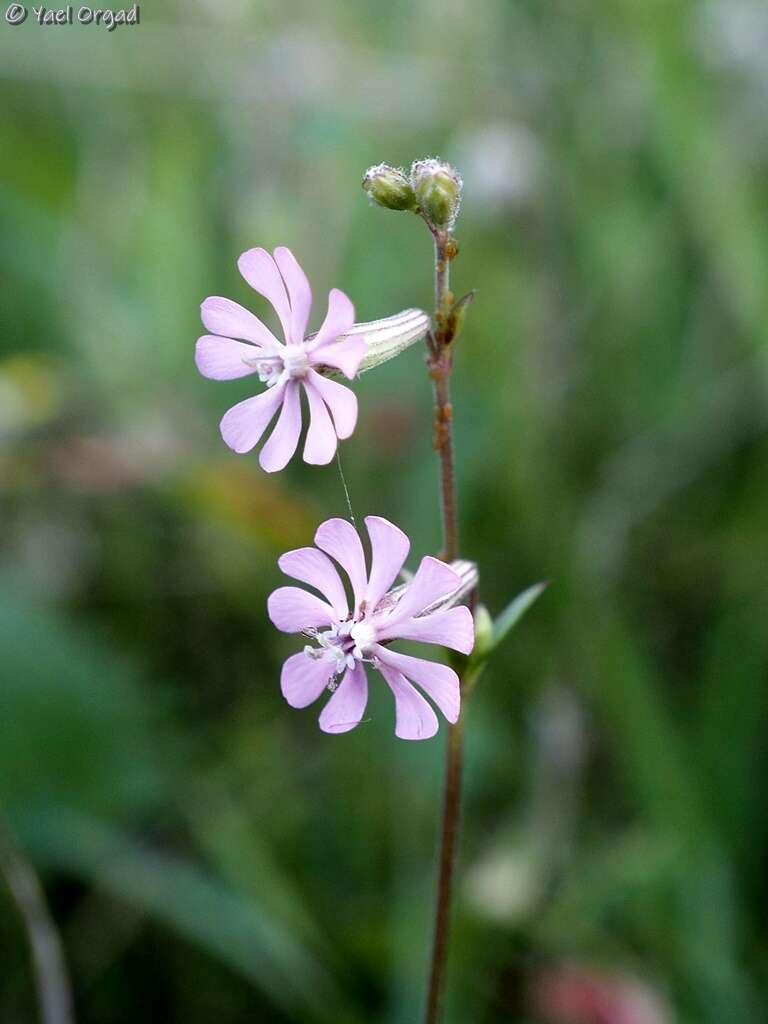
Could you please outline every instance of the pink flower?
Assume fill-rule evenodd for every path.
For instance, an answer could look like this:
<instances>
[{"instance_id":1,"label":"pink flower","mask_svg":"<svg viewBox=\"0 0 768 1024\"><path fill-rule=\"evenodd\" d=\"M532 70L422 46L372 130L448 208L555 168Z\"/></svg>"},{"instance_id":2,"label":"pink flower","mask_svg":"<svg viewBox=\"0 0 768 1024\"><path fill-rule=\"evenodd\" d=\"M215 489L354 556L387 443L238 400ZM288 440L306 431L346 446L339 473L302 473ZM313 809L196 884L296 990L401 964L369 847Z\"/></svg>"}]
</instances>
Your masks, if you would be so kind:
<instances>
[{"instance_id":1,"label":"pink flower","mask_svg":"<svg viewBox=\"0 0 768 1024\"><path fill-rule=\"evenodd\" d=\"M337 341L354 323L354 308L348 297L336 288L330 291L326 317L316 335L308 340L306 333L312 302L311 288L303 271L288 247L277 247L273 256L260 247L242 253L237 264L244 279L273 305L283 329L285 343L281 342L257 317L234 301L216 296L207 298L200 307L203 324L211 333L197 340L195 362L202 375L217 380L229 380L256 373L267 386L263 393L234 405L222 418L220 426L223 439L236 453L245 453L254 448L278 412L277 422L258 459L268 473L284 468L297 448L302 425L300 389L303 385L309 409L310 421L303 452L306 463L327 464L334 457L338 439L349 438L357 420L357 399L350 389L316 372L318 366L334 367L352 380L367 350L364 337L360 335Z\"/></svg>"},{"instance_id":2,"label":"pink flower","mask_svg":"<svg viewBox=\"0 0 768 1024\"><path fill-rule=\"evenodd\" d=\"M302 708L316 701L326 688L333 693L319 716L320 728L329 733L343 733L355 727L363 717L368 695L365 663L380 671L395 697L396 735L406 740L433 737L439 726L434 710L412 683L418 684L451 723L457 722L460 706L459 676L448 666L395 652L388 646L396 639L415 640L449 647L468 655L474 644L473 618L467 607L445 607L462 588L462 578L452 567L427 555L407 585L390 590L409 552L410 542L405 533L384 518L369 515L365 520L371 546L370 571L358 533L348 521L336 518L322 522L315 535L315 547L300 548L282 555L278 563L283 572L318 591L323 598L295 586L280 587L269 596L268 611L273 624L283 632L306 634L315 642L284 661L280 689L291 707ZM351 585L351 605L334 561L343 569Z\"/></svg>"},{"instance_id":3,"label":"pink flower","mask_svg":"<svg viewBox=\"0 0 768 1024\"><path fill-rule=\"evenodd\" d=\"M564 963L540 973L534 980L531 991L532 1006L548 1024L671 1024L672 1016L660 994L646 982L623 972L607 972L586 964Z\"/></svg>"}]
</instances>

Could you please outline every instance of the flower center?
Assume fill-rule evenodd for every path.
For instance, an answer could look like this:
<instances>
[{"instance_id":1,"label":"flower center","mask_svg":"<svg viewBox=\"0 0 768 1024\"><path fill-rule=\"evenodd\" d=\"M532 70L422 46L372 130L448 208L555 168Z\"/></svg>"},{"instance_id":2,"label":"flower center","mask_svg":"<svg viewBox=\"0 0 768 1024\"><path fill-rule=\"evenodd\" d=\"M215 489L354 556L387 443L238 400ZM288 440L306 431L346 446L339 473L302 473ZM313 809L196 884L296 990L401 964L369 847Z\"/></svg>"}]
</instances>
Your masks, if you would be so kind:
<instances>
[{"instance_id":1,"label":"flower center","mask_svg":"<svg viewBox=\"0 0 768 1024\"><path fill-rule=\"evenodd\" d=\"M334 678L348 669L354 668L356 662L370 660L370 649L376 642L377 638L375 629L369 622L363 621L357 622L348 621L332 626L326 631L307 630L314 638L319 647L305 646L304 653L312 659L331 656L335 662L333 670Z\"/></svg>"},{"instance_id":2,"label":"flower center","mask_svg":"<svg viewBox=\"0 0 768 1024\"><path fill-rule=\"evenodd\" d=\"M242 358L245 364L254 368L260 379L268 388L291 379L303 379L311 366L303 344L289 344L281 347L278 352L267 350L255 357Z\"/></svg>"},{"instance_id":3,"label":"flower center","mask_svg":"<svg viewBox=\"0 0 768 1024\"><path fill-rule=\"evenodd\" d=\"M374 628L369 622L361 621L352 626L350 633L350 637L354 644L353 655L357 658L361 659L368 653L370 648L376 641L376 633Z\"/></svg>"},{"instance_id":4,"label":"flower center","mask_svg":"<svg viewBox=\"0 0 768 1024\"><path fill-rule=\"evenodd\" d=\"M281 350L280 355L282 359L284 368L283 375L290 379L300 379L305 376L309 368L309 362L303 345L288 344Z\"/></svg>"}]
</instances>

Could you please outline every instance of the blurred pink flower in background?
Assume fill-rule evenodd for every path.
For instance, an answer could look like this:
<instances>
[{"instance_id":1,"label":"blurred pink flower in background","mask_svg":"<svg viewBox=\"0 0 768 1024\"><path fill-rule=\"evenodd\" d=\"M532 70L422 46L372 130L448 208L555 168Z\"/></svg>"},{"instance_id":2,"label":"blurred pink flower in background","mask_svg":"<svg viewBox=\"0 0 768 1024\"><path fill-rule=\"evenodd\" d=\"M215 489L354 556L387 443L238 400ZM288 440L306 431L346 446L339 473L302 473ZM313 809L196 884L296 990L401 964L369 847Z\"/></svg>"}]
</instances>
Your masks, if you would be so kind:
<instances>
[{"instance_id":1,"label":"blurred pink flower in background","mask_svg":"<svg viewBox=\"0 0 768 1024\"><path fill-rule=\"evenodd\" d=\"M548 1024L672 1024L672 1018L660 995L646 983L628 974L618 971L613 973L582 964L566 963L539 973L533 983L531 1001L540 1019Z\"/></svg>"},{"instance_id":2,"label":"blurred pink flower in background","mask_svg":"<svg viewBox=\"0 0 768 1024\"><path fill-rule=\"evenodd\" d=\"M417 683L452 724L458 718L460 706L459 676L448 666L391 651L389 643L400 638L445 646L469 655L474 643L473 617L467 607L447 607L462 590L462 577L447 564L429 555L423 558L415 575L406 585L390 590L408 555L410 542L404 532L384 518L370 516L364 519L371 544L370 571L358 533L350 523L337 517L321 524L315 535L315 547L300 548L282 555L278 563L284 573L318 590L324 599L296 586L281 587L271 594L267 607L273 624L284 632L305 634L316 642L285 660L281 676L281 691L290 705L299 709L316 701L326 688L333 692L318 718L321 729L334 734L349 731L362 721L368 698L366 662L381 673L395 697L397 736L404 739L425 739L437 733L438 720L432 707L412 684ZM333 559L350 579L352 595L351 603Z\"/></svg>"},{"instance_id":3,"label":"blurred pink flower in background","mask_svg":"<svg viewBox=\"0 0 768 1024\"><path fill-rule=\"evenodd\" d=\"M279 409L278 420L258 459L262 468L271 473L283 469L296 451L302 426L300 386L304 388L309 410L310 421L303 452L304 462L327 465L336 453L337 439L346 439L354 432L357 416L357 398L350 389L318 373L317 367L331 367L353 379L367 350L364 335L338 339L354 325L354 308L348 297L336 288L330 291L326 317L314 338L305 337L313 298L306 276L288 247L277 247L273 256L260 247L242 253L237 264L247 283L272 304L282 326L285 342L281 342L256 316L234 301L216 296L207 298L201 305L201 318L209 333L197 340L195 360L199 372L210 379L230 380L256 373L267 388L263 393L234 405L222 418L220 426L223 439L236 453L246 453L256 446Z\"/></svg>"}]
</instances>

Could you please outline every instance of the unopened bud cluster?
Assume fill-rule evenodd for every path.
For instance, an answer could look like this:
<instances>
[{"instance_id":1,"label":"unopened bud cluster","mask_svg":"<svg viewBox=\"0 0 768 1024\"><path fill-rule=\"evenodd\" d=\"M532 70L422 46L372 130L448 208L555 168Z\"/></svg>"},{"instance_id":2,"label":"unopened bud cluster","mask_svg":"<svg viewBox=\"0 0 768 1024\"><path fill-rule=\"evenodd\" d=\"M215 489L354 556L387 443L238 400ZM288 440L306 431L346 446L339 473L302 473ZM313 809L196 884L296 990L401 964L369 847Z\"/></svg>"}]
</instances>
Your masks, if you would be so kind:
<instances>
[{"instance_id":1,"label":"unopened bud cluster","mask_svg":"<svg viewBox=\"0 0 768 1024\"><path fill-rule=\"evenodd\" d=\"M450 230L455 222L461 200L462 182L456 171L448 164L436 158L428 158L414 162L408 176L403 170L382 164L369 168L363 179L362 186L377 204L389 209L421 213L432 227L443 230Z\"/></svg>"}]
</instances>

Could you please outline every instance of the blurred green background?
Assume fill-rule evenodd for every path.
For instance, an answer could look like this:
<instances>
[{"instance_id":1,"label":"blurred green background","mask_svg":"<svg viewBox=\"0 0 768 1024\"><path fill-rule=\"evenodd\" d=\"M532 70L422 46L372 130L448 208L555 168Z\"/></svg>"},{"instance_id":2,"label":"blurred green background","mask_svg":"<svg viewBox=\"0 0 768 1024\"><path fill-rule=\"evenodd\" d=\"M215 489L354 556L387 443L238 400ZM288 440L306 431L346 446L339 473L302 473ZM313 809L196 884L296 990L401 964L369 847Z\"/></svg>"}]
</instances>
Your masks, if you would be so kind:
<instances>
[{"instance_id":1,"label":"blurred green background","mask_svg":"<svg viewBox=\"0 0 768 1024\"><path fill-rule=\"evenodd\" d=\"M392 699L374 686L369 723L340 738L320 733L315 710L291 711L279 695L279 664L296 646L267 623L265 597L279 582L277 554L309 542L319 520L346 512L338 471L294 464L275 477L222 445L217 420L254 386L201 380L191 360L204 296L227 295L266 315L266 304L239 279L234 260L248 246L290 245L313 281L316 326L330 286L347 291L363 321L431 302L431 242L416 218L371 208L359 185L365 167L440 153L466 180L453 285L478 292L456 355L455 404L464 555L480 563L483 599L495 613L523 587L545 578L553 584L497 655L469 707L465 815L445 1020L478 1024L738 1024L768 1020L766 634L768 546L768 121L768 10L760 0L495 0L374 3L180 0L142 4L137 28L0 24L0 509L0 801L4 818L41 877L64 944L81 1022L417 1022L429 954L443 737L413 745L394 739ZM360 424L341 452L355 513L387 515L409 532L414 556L440 547L429 383L417 348L359 380ZM25 933L6 887L0 887L0 1021L22 1024L37 1015Z\"/></svg>"}]
</instances>

